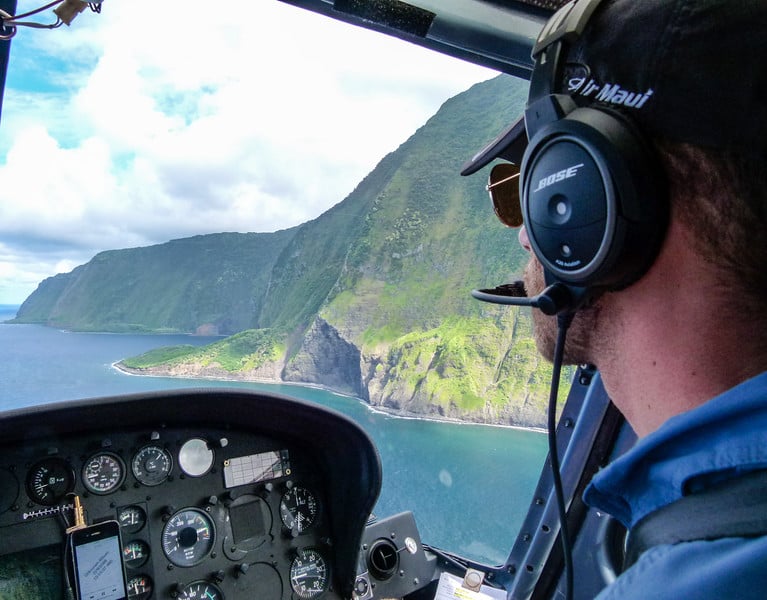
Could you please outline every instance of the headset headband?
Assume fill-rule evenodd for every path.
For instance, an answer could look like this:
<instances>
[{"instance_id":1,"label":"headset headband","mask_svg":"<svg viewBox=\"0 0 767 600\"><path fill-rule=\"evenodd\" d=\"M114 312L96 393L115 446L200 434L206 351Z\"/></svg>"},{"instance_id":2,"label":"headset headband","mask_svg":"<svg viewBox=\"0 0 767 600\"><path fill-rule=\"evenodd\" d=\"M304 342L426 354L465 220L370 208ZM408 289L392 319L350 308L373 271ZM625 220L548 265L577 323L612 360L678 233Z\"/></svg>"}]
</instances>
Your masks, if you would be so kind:
<instances>
[{"instance_id":1,"label":"headset headband","mask_svg":"<svg viewBox=\"0 0 767 600\"><path fill-rule=\"evenodd\" d=\"M620 289L637 280L652 263L662 239L666 221L661 171L650 145L628 118L607 107L579 107L572 95L559 91L565 67L565 57L573 44L579 41L589 20L603 0L576 0L558 10L541 32L532 53L536 60L524 119L529 143L521 161L522 211L532 248L543 266L547 284L561 282L575 290L584 298L605 289Z\"/></svg>"},{"instance_id":2,"label":"headset headband","mask_svg":"<svg viewBox=\"0 0 767 600\"><path fill-rule=\"evenodd\" d=\"M568 45L572 45L579 39L592 15L603 0L574 0L561 8L553 15L540 32L531 54L536 60L530 82L527 105L529 109L543 98L559 96L558 87L561 80L563 64L562 58ZM532 138L540 126L547 119L562 118L565 104L568 111L574 108L574 102L570 103L570 97L566 96L557 102L558 108L554 109L556 114L543 117L529 117L526 109L525 120L528 139Z\"/></svg>"}]
</instances>

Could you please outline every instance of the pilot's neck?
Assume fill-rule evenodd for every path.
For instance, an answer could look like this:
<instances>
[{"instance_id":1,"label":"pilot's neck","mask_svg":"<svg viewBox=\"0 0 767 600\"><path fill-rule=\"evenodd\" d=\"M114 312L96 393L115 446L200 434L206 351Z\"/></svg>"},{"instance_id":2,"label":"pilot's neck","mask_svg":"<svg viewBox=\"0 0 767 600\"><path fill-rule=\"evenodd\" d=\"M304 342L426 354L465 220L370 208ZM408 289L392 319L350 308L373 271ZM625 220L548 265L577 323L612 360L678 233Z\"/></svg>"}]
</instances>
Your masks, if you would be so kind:
<instances>
[{"instance_id":1,"label":"pilot's neck","mask_svg":"<svg viewBox=\"0 0 767 600\"><path fill-rule=\"evenodd\" d=\"M608 393L640 437L651 433L672 416L699 406L708 400L767 368L764 353L764 344L753 331L753 323L745 315L735 313L730 295L734 292L724 286L711 267L696 255L686 229L672 223L664 246L654 265L642 279L625 290L606 296L604 310L610 311L609 332L611 340L595 358Z\"/></svg>"}]
</instances>

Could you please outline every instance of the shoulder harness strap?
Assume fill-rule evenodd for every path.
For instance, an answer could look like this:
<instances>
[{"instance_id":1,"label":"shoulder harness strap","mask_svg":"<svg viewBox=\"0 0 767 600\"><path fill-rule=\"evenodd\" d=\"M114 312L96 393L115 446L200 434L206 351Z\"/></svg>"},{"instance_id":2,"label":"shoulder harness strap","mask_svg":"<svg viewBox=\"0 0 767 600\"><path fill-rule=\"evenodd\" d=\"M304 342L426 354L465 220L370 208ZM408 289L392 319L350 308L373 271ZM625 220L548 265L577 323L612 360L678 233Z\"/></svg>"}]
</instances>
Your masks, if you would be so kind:
<instances>
[{"instance_id":1,"label":"shoulder harness strap","mask_svg":"<svg viewBox=\"0 0 767 600\"><path fill-rule=\"evenodd\" d=\"M767 534L767 471L758 471L725 482L704 491L687 496L646 516L630 531L624 562L624 570L632 566L644 551L655 545L672 544L696 540L711 540L728 537L757 537Z\"/></svg>"}]
</instances>

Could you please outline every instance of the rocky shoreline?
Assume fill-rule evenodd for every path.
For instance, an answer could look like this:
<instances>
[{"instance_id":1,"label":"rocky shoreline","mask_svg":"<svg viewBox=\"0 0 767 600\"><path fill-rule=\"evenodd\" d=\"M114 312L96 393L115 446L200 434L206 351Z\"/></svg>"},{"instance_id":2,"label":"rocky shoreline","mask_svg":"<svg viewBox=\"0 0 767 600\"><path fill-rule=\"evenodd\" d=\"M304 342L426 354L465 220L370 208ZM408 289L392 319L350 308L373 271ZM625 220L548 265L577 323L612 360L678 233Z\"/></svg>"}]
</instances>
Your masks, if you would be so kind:
<instances>
[{"instance_id":1,"label":"rocky shoreline","mask_svg":"<svg viewBox=\"0 0 767 600\"><path fill-rule=\"evenodd\" d=\"M507 418L495 419L484 419L475 413L459 416L444 414L441 407L433 405L425 412L409 410L383 401L375 402L348 391L331 386L314 382L291 380L285 380L279 374L279 369L274 367L257 369L248 371L231 372L217 366L192 364L138 368L129 367L118 361L111 365L116 370L127 375L146 377L160 377L183 378L202 380L261 383L268 384L293 385L315 388L355 399L363 403L371 410L400 418L422 419L448 423L488 425L541 432L545 431L545 423L534 422L529 424L517 423L510 423Z\"/></svg>"}]
</instances>

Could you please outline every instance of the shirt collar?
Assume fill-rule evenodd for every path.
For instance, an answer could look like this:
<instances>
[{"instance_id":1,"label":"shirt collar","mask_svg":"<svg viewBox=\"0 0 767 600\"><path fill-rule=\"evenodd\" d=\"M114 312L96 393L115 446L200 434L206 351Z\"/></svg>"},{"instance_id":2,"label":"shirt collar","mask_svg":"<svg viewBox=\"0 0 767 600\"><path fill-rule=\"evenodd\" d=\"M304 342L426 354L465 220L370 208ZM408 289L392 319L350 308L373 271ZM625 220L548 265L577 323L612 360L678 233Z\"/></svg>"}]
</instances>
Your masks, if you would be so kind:
<instances>
[{"instance_id":1,"label":"shirt collar","mask_svg":"<svg viewBox=\"0 0 767 600\"><path fill-rule=\"evenodd\" d=\"M639 441L636 446L597 474L584 492L584 499L589 505L612 515L629 528L646 515L681 498L685 493L687 483L697 477L735 469L744 471L767 467L767 371L740 384L694 409L671 418L657 430Z\"/></svg>"}]
</instances>

